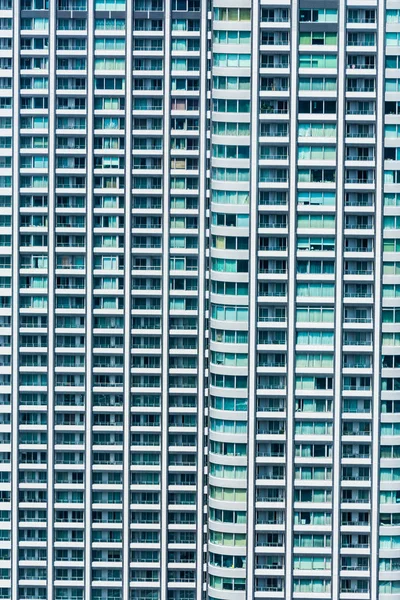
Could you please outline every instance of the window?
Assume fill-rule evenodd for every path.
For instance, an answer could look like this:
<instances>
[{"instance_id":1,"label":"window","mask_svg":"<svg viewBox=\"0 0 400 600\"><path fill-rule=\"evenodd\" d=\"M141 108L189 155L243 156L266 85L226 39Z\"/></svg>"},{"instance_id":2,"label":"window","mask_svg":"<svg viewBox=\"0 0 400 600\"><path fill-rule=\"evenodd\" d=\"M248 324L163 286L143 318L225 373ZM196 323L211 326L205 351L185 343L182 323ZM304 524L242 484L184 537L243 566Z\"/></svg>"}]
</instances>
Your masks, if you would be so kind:
<instances>
[{"instance_id":1,"label":"window","mask_svg":"<svg viewBox=\"0 0 400 600\"><path fill-rule=\"evenodd\" d=\"M250 8L214 8L214 19L217 21L250 21Z\"/></svg>"},{"instance_id":2,"label":"window","mask_svg":"<svg viewBox=\"0 0 400 600\"><path fill-rule=\"evenodd\" d=\"M336 23L338 20L338 13L337 9L301 9L300 12L300 22L323 22Z\"/></svg>"},{"instance_id":3,"label":"window","mask_svg":"<svg viewBox=\"0 0 400 600\"><path fill-rule=\"evenodd\" d=\"M335 160L336 156L336 148L333 146L308 146L298 145L298 160L314 160L318 161L325 160Z\"/></svg>"},{"instance_id":4,"label":"window","mask_svg":"<svg viewBox=\"0 0 400 600\"><path fill-rule=\"evenodd\" d=\"M251 38L250 32L243 31L227 30L215 30L213 40L217 44L250 44Z\"/></svg>"},{"instance_id":5,"label":"window","mask_svg":"<svg viewBox=\"0 0 400 600\"><path fill-rule=\"evenodd\" d=\"M323 169L317 168L319 169L310 168L312 169L298 169L298 183L335 183L336 179L336 170L327 168Z\"/></svg>"},{"instance_id":6,"label":"window","mask_svg":"<svg viewBox=\"0 0 400 600\"><path fill-rule=\"evenodd\" d=\"M315 137L319 138L324 137L336 138L336 124L332 123L305 123L301 122L298 127L298 132L299 138L306 137ZM335 149L328 147L322 147L322 150L333 151L333 160L335 157ZM301 148L309 148L305 147L301 146Z\"/></svg>"},{"instance_id":7,"label":"window","mask_svg":"<svg viewBox=\"0 0 400 600\"><path fill-rule=\"evenodd\" d=\"M304 54L300 54L299 64L299 68L322 68L324 69L329 68L336 69L337 65L337 57L334 55L326 54L310 54L312 55Z\"/></svg>"},{"instance_id":8,"label":"window","mask_svg":"<svg viewBox=\"0 0 400 600\"><path fill-rule=\"evenodd\" d=\"M305 297L305 296L316 297L334 297L334 284L326 283L297 283L297 295Z\"/></svg>"},{"instance_id":9,"label":"window","mask_svg":"<svg viewBox=\"0 0 400 600\"><path fill-rule=\"evenodd\" d=\"M125 11L126 7L125 2L125 0L95 0L95 10L99 10L99 11L103 10L110 11Z\"/></svg>"},{"instance_id":10,"label":"window","mask_svg":"<svg viewBox=\"0 0 400 600\"><path fill-rule=\"evenodd\" d=\"M211 304L211 318L224 321L232 321L247 322L248 318L248 307L228 305L227 306L216 304Z\"/></svg>"},{"instance_id":11,"label":"window","mask_svg":"<svg viewBox=\"0 0 400 600\"><path fill-rule=\"evenodd\" d=\"M250 67L251 63L251 54L221 54L216 51L213 55L214 67Z\"/></svg>"},{"instance_id":12,"label":"window","mask_svg":"<svg viewBox=\"0 0 400 600\"><path fill-rule=\"evenodd\" d=\"M309 32L301 32L299 41L300 45L315 45L319 46L326 45L333 45L333 46L337 44L337 33L332 32L314 31ZM300 21L301 19L301 13L306 11L300 11Z\"/></svg>"},{"instance_id":13,"label":"window","mask_svg":"<svg viewBox=\"0 0 400 600\"><path fill-rule=\"evenodd\" d=\"M335 249L335 238L305 237L297 237L297 249L303 251L317 251L315 252L324 251L328 251L333 252Z\"/></svg>"}]
</instances>

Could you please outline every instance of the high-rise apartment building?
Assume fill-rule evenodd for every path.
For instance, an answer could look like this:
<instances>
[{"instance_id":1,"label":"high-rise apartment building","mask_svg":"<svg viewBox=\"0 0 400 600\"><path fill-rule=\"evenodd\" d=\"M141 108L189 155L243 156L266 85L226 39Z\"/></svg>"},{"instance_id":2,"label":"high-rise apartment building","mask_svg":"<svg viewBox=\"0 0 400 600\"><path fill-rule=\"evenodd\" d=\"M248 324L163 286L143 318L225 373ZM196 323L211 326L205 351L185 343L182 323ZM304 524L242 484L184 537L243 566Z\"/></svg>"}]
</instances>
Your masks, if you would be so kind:
<instances>
[{"instance_id":1,"label":"high-rise apartment building","mask_svg":"<svg viewBox=\"0 0 400 600\"><path fill-rule=\"evenodd\" d=\"M0 599L25 600L400 600L400 3L393 0L0 0Z\"/></svg>"}]
</instances>

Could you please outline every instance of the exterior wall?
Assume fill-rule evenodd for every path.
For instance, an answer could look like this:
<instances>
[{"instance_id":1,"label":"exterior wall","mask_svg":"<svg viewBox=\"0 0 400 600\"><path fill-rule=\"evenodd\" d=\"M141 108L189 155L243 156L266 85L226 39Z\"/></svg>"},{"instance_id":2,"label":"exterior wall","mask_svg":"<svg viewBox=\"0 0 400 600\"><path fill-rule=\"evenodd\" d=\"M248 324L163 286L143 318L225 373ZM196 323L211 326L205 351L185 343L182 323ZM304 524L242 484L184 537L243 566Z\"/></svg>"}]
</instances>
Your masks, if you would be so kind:
<instances>
[{"instance_id":1,"label":"exterior wall","mask_svg":"<svg viewBox=\"0 0 400 600\"><path fill-rule=\"evenodd\" d=\"M177 2L105 0L44 2L37 0L7 4L3 22L4 40L11 37L14 17L14 46L4 44L4 69L14 63L14 103L4 121L4 133L14 111L13 164L6 162L8 178L2 178L4 212L11 214L9 179L14 168L13 217L3 224L13 228L13 309L12 436L13 481L3 500L12 501L12 553L6 564L13 577L12 598L185 599L201 597L203 572L203 530L204 358L206 112L205 13L199 2ZM10 295L0 310L11 315ZM6 411L11 387L6 387L3 396ZM3 78L4 98L12 95ZM4 361L7 384L12 369ZM9 242L1 247L11 257Z\"/></svg>"},{"instance_id":2,"label":"exterior wall","mask_svg":"<svg viewBox=\"0 0 400 600\"><path fill-rule=\"evenodd\" d=\"M0 405L0 519L0 597L27 600L236 600L265 599L400 600L399 540L400 332L399 206L400 16L398 2L343 0L259 0L133 0L0 0Z\"/></svg>"}]
</instances>

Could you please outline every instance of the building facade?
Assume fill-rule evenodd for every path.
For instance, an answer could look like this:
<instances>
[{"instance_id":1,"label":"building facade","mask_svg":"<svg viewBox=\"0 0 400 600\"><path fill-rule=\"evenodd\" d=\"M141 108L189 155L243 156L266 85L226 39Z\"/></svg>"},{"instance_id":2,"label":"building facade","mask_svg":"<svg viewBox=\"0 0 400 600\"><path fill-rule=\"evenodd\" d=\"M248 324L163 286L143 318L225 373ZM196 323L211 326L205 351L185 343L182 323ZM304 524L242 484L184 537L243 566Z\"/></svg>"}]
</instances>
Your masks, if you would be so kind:
<instances>
[{"instance_id":1,"label":"building facade","mask_svg":"<svg viewBox=\"0 0 400 600\"><path fill-rule=\"evenodd\" d=\"M0 598L16 600L400 600L400 258L400 30L400 4L395 0L0 0L0 464Z\"/></svg>"}]
</instances>

